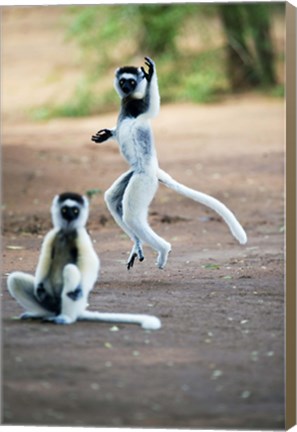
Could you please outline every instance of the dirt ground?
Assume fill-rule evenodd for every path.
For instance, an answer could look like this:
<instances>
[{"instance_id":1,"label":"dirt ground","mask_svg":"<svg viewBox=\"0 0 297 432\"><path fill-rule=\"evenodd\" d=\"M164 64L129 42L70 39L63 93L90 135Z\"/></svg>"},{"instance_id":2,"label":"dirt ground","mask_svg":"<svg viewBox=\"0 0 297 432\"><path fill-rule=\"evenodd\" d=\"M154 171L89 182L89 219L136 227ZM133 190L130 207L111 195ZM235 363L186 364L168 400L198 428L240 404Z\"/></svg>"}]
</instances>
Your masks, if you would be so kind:
<instances>
[{"instance_id":1,"label":"dirt ground","mask_svg":"<svg viewBox=\"0 0 297 432\"><path fill-rule=\"evenodd\" d=\"M144 261L127 272L125 264L132 244L114 223L104 203L102 193L92 197L88 227L101 261L102 268L99 280L90 296L90 310L153 313L163 321L159 331L145 331L136 326L81 322L67 327L13 319L23 311L6 290L7 274L15 270L34 272L42 239L51 225L49 209L53 195L68 190L81 193L97 188L104 192L127 167L115 143L95 145L89 137L100 128L114 126L117 113L72 120L58 119L40 123L32 122L14 111L14 103L7 94L2 131L3 211L2 268L3 420L5 424L23 425L118 426L178 428L284 429L284 113L283 101L254 95L232 98L221 103L207 106L187 104L164 106L153 124L160 166L182 183L217 197L233 210L247 231L248 243L243 247L233 239L226 226L212 211L161 186L149 212L152 228L172 244L172 252L165 270L155 268L155 254L146 247ZM6 72L12 64L4 49ZM4 36L13 33L8 24L4 29ZM4 74L8 86L13 77Z\"/></svg>"}]
</instances>

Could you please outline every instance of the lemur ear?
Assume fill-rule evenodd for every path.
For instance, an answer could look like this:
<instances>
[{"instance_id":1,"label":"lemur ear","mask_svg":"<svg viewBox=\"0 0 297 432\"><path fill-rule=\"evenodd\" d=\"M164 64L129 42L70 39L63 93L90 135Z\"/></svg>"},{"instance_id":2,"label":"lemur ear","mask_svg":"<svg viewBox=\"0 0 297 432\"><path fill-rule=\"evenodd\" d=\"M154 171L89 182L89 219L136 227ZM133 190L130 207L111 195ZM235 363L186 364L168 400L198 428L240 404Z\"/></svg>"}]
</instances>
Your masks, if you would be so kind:
<instances>
[{"instance_id":1,"label":"lemur ear","mask_svg":"<svg viewBox=\"0 0 297 432\"><path fill-rule=\"evenodd\" d=\"M59 195L55 195L52 201L52 206L51 204L52 207L56 205L59 198Z\"/></svg>"},{"instance_id":2,"label":"lemur ear","mask_svg":"<svg viewBox=\"0 0 297 432\"><path fill-rule=\"evenodd\" d=\"M145 78L147 74L144 68L145 67L140 66L142 67L138 67L138 73L141 77L142 74L142 78Z\"/></svg>"},{"instance_id":3,"label":"lemur ear","mask_svg":"<svg viewBox=\"0 0 297 432\"><path fill-rule=\"evenodd\" d=\"M82 196L84 203L84 205L87 209L89 206L89 202L88 198L84 195Z\"/></svg>"}]
</instances>

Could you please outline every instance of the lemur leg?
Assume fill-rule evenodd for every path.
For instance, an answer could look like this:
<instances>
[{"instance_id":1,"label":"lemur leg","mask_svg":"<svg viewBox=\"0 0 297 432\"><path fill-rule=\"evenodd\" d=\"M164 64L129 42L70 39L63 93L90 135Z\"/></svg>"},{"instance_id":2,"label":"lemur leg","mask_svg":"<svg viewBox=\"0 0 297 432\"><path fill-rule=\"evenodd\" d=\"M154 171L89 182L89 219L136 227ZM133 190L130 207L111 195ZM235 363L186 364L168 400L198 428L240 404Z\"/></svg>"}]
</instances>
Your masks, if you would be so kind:
<instances>
[{"instance_id":1,"label":"lemur leg","mask_svg":"<svg viewBox=\"0 0 297 432\"><path fill-rule=\"evenodd\" d=\"M52 315L52 313L44 308L42 306L38 301L34 293L34 283L35 279L32 275L21 272L15 272L10 274L7 280L8 289L10 293L25 310L26 312L19 316L24 319L27 318L39 318L48 317Z\"/></svg>"},{"instance_id":2,"label":"lemur leg","mask_svg":"<svg viewBox=\"0 0 297 432\"><path fill-rule=\"evenodd\" d=\"M165 267L169 253L171 249L171 245L153 231L149 225L147 219L149 206L158 188L158 180L156 176L143 173L134 173L125 191L123 199L123 218L124 222L137 236L143 243L146 243L158 252L157 266L161 269Z\"/></svg>"},{"instance_id":3,"label":"lemur leg","mask_svg":"<svg viewBox=\"0 0 297 432\"><path fill-rule=\"evenodd\" d=\"M127 186L133 174L133 171L128 171L118 178L106 192L104 197L106 204L110 212L117 223L130 238L134 241L134 245L129 256L127 264L128 270L133 266L136 256L141 261L143 261L144 257L141 243L139 239L135 234L131 228L127 226L123 219L123 207L122 203L124 194Z\"/></svg>"},{"instance_id":4,"label":"lemur leg","mask_svg":"<svg viewBox=\"0 0 297 432\"><path fill-rule=\"evenodd\" d=\"M73 264L68 264L64 267L63 274L63 287L61 295L61 313L54 317L49 318L49 321L53 322L57 324L69 324L75 322L77 319L87 307L87 295L83 291L80 285L81 281L81 274L77 266Z\"/></svg>"}]
</instances>

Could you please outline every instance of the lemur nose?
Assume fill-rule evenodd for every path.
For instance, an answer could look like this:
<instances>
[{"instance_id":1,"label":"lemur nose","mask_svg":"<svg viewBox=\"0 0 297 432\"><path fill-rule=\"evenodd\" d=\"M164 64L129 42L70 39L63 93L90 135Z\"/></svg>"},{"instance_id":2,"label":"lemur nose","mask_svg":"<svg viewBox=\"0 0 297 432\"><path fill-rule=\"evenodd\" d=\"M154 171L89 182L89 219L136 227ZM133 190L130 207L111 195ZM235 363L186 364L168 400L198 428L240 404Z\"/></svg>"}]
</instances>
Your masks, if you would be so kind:
<instances>
[{"instance_id":1,"label":"lemur nose","mask_svg":"<svg viewBox=\"0 0 297 432\"><path fill-rule=\"evenodd\" d=\"M122 88L123 92L126 94L130 92L131 90L131 85L130 87L129 83L127 83L123 85Z\"/></svg>"},{"instance_id":2,"label":"lemur nose","mask_svg":"<svg viewBox=\"0 0 297 432\"><path fill-rule=\"evenodd\" d=\"M67 207L65 206L61 209L62 217L69 222L75 219L78 215L79 211L77 207Z\"/></svg>"}]
</instances>

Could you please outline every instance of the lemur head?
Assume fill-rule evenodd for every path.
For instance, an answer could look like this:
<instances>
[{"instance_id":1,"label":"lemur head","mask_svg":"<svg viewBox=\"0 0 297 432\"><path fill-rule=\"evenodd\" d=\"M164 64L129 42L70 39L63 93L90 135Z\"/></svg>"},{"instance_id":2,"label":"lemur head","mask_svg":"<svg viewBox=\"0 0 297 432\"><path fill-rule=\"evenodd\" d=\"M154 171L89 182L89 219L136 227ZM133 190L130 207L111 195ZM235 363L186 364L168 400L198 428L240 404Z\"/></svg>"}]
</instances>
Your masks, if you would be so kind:
<instances>
[{"instance_id":1,"label":"lemur head","mask_svg":"<svg viewBox=\"0 0 297 432\"><path fill-rule=\"evenodd\" d=\"M73 230L84 227L87 221L89 210L89 205L88 201L86 197L75 193L70 192L66 192L61 194L54 197L51 208L52 219L54 227L67 230Z\"/></svg>"},{"instance_id":2,"label":"lemur head","mask_svg":"<svg viewBox=\"0 0 297 432\"><path fill-rule=\"evenodd\" d=\"M145 95L147 84L147 80L145 79L145 75L143 71L140 67L126 66L124 67L118 68L115 72L114 86L121 99L128 97L136 99L142 99Z\"/></svg>"}]
</instances>

